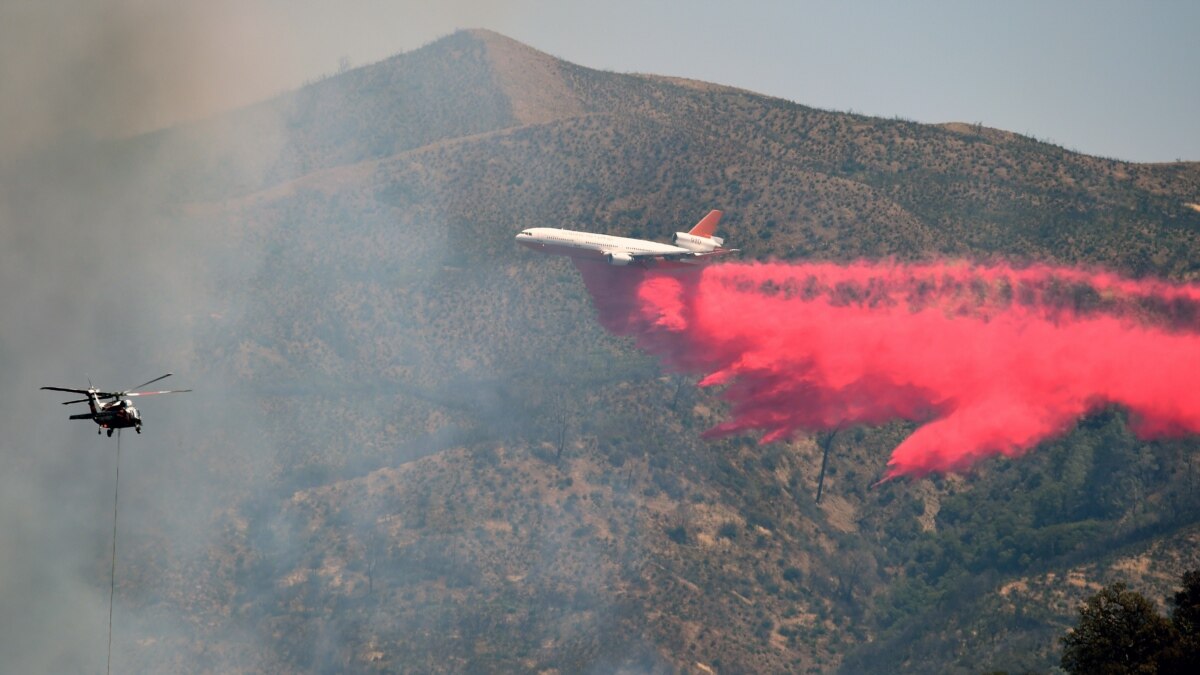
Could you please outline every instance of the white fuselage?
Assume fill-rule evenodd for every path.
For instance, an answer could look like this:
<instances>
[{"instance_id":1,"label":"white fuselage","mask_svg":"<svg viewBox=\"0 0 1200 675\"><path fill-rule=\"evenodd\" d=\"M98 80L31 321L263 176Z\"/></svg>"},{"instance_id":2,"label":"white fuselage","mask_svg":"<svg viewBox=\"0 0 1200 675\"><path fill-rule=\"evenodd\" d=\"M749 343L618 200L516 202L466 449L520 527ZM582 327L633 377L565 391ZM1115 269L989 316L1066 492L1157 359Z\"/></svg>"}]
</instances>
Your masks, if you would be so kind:
<instances>
[{"instance_id":1,"label":"white fuselage","mask_svg":"<svg viewBox=\"0 0 1200 675\"><path fill-rule=\"evenodd\" d=\"M530 228L519 233L516 237L517 242L529 248L548 253L579 257L603 258L610 254L614 255L657 256L689 256L694 253L687 248L645 240L553 228Z\"/></svg>"}]
</instances>

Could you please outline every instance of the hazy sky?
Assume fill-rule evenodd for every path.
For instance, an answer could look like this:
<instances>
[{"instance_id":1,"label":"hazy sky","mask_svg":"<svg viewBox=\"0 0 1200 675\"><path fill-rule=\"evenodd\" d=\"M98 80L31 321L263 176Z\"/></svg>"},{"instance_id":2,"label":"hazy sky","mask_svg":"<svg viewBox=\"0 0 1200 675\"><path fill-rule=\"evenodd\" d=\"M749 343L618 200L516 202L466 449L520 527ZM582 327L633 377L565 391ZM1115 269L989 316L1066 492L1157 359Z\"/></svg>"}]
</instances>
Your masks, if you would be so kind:
<instances>
[{"instance_id":1,"label":"hazy sky","mask_svg":"<svg viewBox=\"0 0 1200 675\"><path fill-rule=\"evenodd\" d=\"M686 76L745 88L814 106L929 122L956 121L976 122L1043 138L1086 153L1143 161L1200 160L1200 2L1174 2L813 2L704 0L687 2L514 0L507 2L401 2L381 0L280 2L290 8L292 27L304 48L302 70L308 73L333 70L342 55L357 65L421 45L459 27L487 27L562 58L593 68Z\"/></svg>"},{"instance_id":2,"label":"hazy sky","mask_svg":"<svg viewBox=\"0 0 1200 675\"><path fill-rule=\"evenodd\" d=\"M162 125L267 96L336 70L342 58L358 66L421 46L460 28L488 28L565 59L593 68L684 76L732 85L818 107L929 122L977 122L1045 139L1087 153L1141 161L1200 160L1200 50L1200 2L953 2L949 1L851 2L588 0L210 0L203 2L156 0L0 0L0 35L8 46L0 46L0 87L22 91L47 68L94 71L92 89L108 88L148 101L134 118L99 108L86 130L98 134ZM71 109L87 109L87 92L78 93L78 80L69 77ZM19 113L30 128L50 123L26 104ZM0 102L0 124L12 121Z\"/></svg>"}]
</instances>

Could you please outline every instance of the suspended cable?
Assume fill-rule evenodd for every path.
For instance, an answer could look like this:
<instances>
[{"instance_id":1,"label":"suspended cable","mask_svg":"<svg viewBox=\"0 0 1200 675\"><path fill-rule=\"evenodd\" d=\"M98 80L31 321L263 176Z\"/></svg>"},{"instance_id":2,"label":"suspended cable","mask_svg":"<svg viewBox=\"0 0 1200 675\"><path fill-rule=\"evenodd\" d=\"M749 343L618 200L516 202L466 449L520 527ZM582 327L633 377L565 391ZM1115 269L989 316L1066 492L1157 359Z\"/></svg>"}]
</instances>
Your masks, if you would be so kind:
<instances>
[{"instance_id":1,"label":"suspended cable","mask_svg":"<svg viewBox=\"0 0 1200 675\"><path fill-rule=\"evenodd\" d=\"M112 559L110 571L110 600L108 618L108 646L107 673L111 675L112 632L113 604L115 592L115 570L117 535L117 525L119 482L119 474L121 443L121 429L117 428L117 437L116 476L114 490L114 505L112 547Z\"/></svg>"}]
</instances>

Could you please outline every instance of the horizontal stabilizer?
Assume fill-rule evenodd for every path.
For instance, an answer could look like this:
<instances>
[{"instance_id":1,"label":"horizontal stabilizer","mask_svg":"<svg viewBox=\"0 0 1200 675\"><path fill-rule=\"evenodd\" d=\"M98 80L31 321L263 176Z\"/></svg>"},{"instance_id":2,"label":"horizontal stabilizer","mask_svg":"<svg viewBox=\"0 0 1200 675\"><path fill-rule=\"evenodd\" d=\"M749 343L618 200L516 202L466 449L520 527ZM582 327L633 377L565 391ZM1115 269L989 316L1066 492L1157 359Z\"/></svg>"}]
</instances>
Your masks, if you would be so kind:
<instances>
[{"instance_id":1,"label":"horizontal stabilizer","mask_svg":"<svg viewBox=\"0 0 1200 675\"><path fill-rule=\"evenodd\" d=\"M93 420L97 419L95 414L87 413L89 414L83 414L71 415L68 419L75 420L80 420L82 419Z\"/></svg>"}]
</instances>

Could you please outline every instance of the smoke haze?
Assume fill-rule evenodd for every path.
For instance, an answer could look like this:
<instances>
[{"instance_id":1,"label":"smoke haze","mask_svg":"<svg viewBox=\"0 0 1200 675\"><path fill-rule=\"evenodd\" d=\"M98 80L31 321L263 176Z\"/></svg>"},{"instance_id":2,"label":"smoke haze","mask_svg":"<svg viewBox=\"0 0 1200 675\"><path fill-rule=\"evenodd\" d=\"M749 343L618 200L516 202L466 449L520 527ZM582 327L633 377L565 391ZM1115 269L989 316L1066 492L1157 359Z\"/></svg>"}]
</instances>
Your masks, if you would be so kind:
<instances>
[{"instance_id":1,"label":"smoke haze","mask_svg":"<svg viewBox=\"0 0 1200 675\"><path fill-rule=\"evenodd\" d=\"M1114 403L1129 409L1135 432L1144 437L1200 432L1200 396L1190 375L1200 374L1200 287L1121 279L1105 273L1046 267L1019 269L946 263L920 266L893 264L721 264L695 271L631 271L582 262L580 268L606 329L635 338L639 346L659 356L671 370L704 374L701 385L723 385L731 418L708 432L717 436L757 430L766 444L802 433L905 418L921 426L892 453L888 477L960 470L992 455L1020 456L1045 439L1065 433L1080 416Z\"/></svg>"},{"instance_id":2,"label":"smoke haze","mask_svg":"<svg viewBox=\"0 0 1200 675\"><path fill-rule=\"evenodd\" d=\"M220 200L296 175L282 154L289 141L288 104L276 102L163 133L117 139L181 120L200 119L259 87L274 54L286 54L292 45L262 25L269 19L225 1L199 9L131 0L97 5L84 2L0 7L0 296L0 424L5 429L0 445L0 582L0 651L4 672L96 672L104 667L116 440L97 435L95 424L65 419L81 409L58 404L70 397L38 390L43 385L122 389L171 371L166 388L193 388L194 393L140 400L145 433L123 435L113 645L113 672L153 671L168 663L187 671L202 669L196 645L223 644L219 663L274 663L253 615L200 625L194 618L228 602L228 586L214 581L239 552L265 572L236 590L269 604L278 590L270 571L278 560L300 560L306 541L273 533L271 513L301 485L312 485L348 446L343 392L328 383L313 384L320 349L300 344L283 392L237 375L239 349L253 350L256 328L278 329L273 317L245 318L275 299L253 294L252 282L281 284L300 308L318 307L329 278L289 274L314 267L314 254L296 233L254 231L256 212L220 209ZM414 286L442 261L446 224L434 215L399 222L391 207L369 216L336 208L310 233L315 242L340 241L336 224L358 234L374 226L394 237L408 232L425 243L409 252L433 259L404 271ZM398 433L389 421L420 405L371 395L353 432L369 427L388 457ZM439 429L402 446L401 452L427 455L461 440L455 428ZM390 288L398 282L389 266L358 274ZM312 641L313 654L332 654L348 637ZM348 127L333 121L326 132L341 139ZM296 615L296 624L322 631L321 624ZM369 509L355 518L371 524L379 514ZM447 397L468 386L446 383ZM255 514L248 529L239 508ZM417 321L404 313L391 323Z\"/></svg>"},{"instance_id":3,"label":"smoke haze","mask_svg":"<svg viewBox=\"0 0 1200 675\"><path fill-rule=\"evenodd\" d=\"M146 433L124 437L121 463L121 529L126 544L140 540L170 556L190 555L211 542L211 507L239 486L237 471L215 476L206 466L246 467L258 460L238 456L223 438L255 429L252 417L213 393L231 395L194 360L194 338L209 312L237 313L236 300L213 283L213 264L229 275L223 282L233 284L254 265L199 229L172 201L179 193L170 169L203 159L204 144L175 143L169 151L132 154L104 140L206 115L235 91L259 87L257 70L233 67L250 58L261 64L271 46L242 33L259 20L226 2L193 6L125 1L117 2L6 3L0 7L0 218L0 373L0 423L5 431L0 450L0 611L5 627L0 636L4 672L96 672L104 667L116 439L97 437L95 424L65 419L83 406L61 407L57 395L37 390L41 386L125 388L174 370L169 388L195 388L197 393L145 400ZM156 619L130 615L125 600L162 593L166 578L134 578L146 565L118 551L114 671L133 670L122 658L122 641L135 638L130 626L153 624L160 636L180 634L187 627L160 612ZM202 419L222 421L198 453ZM225 71L219 82L197 75L214 69ZM268 164L273 158L257 157L252 166Z\"/></svg>"}]
</instances>

